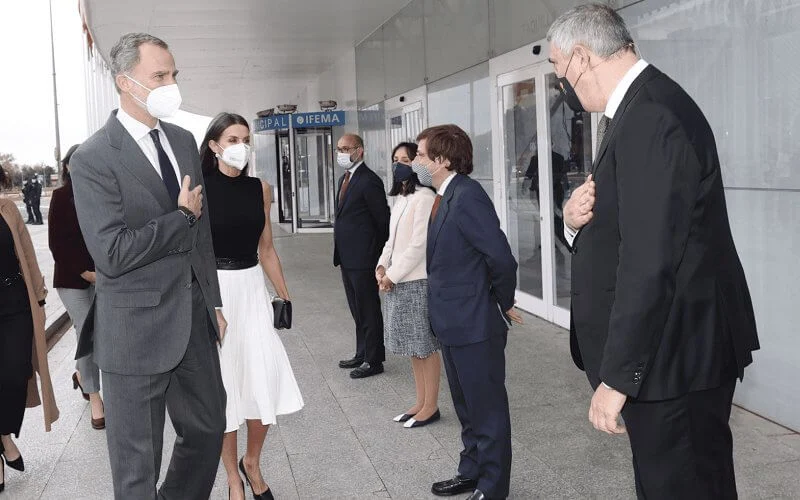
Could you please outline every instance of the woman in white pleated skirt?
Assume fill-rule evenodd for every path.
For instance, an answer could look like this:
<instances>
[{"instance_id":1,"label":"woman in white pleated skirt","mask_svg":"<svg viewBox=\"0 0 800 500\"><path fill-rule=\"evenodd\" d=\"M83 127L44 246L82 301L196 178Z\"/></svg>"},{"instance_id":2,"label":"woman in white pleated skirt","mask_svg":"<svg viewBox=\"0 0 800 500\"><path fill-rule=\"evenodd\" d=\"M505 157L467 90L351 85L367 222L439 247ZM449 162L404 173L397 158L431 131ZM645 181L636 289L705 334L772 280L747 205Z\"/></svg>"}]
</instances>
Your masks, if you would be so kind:
<instances>
[{"instance_id":1,"label":"woman in white pleated skirt","mask_svg":"<svg viewBox=\"0 0 800 500\"><path fill-rule=\"evenodd\" d=\"M265 277L269 278L278 295L285 300L290 300L279 258L273 244L269 213L271 202L271 187L265 182L247 176L250 134L247 121L238 115L223 112L213 120L200 147L205 183L205 192L217 265L223 311L228 327L219 349L222 378L227 395L225 435L223 441L222 460L228 476L229 496L233 499L245 498L241 471L256 500L273 498L272 492L262 476L259 464L262 448L270 425L275 424L277 416L295 412L303 408L303 400L284 347L273 325L273 311ZM238 460L237 431L245 422L247 426L247 447L242 458Z\"/></svg>"}]
</instances>

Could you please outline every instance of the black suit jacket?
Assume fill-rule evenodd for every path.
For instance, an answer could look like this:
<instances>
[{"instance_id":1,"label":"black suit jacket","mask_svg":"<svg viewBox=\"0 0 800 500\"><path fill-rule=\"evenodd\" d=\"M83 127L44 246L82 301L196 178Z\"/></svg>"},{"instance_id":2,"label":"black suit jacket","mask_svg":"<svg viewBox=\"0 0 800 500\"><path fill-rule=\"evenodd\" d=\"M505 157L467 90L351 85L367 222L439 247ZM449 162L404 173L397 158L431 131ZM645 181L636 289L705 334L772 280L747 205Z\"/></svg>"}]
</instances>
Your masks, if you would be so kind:
<instances>
[{"instance_id":1,"label":"black suit jacket","mask_svg":"<svg viewBox=\"0 0 800 500\"><path fill-rule=\"evenodd\" d=\"M343 202L339 204L339 194L345 175L341 176L337 184L336 201L337 210L334 228L334 253L333 260L334 266L340 266L344 269L359 270L374 270L384 245L388 238L390 214L383 183L379 176L362 163L351 177Z\"/></svg>"},{"instance_id":2,"label":"black suit jacket","mask_svg":"<svg viewBox=\"0 0 800 500\"><path fill-rule=\"evenodd\" d=\"M577 365L585 369L593 387L602 381L629 396L643 400L662 400L699 390L717 387L721 382L743 374L744 367L752 362L751 352L759 347L752 305L743 270L731 235L720 169L713 133L700 109L679 85L655 68L649 65L631 85L607 130L593 167L597 193L593 220L580 231L573 244L571 350Z\"/></svg>"}]
</instances>

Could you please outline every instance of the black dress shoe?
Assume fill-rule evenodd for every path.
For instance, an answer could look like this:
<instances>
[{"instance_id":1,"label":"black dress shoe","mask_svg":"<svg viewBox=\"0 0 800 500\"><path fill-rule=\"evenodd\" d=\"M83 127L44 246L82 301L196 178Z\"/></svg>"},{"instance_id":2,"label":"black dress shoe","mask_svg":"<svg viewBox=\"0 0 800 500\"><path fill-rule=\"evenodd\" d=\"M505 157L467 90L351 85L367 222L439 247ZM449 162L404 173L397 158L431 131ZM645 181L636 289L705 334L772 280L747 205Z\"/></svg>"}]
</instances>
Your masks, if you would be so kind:
<instances>
[{"instance_id":1,"label":"black dress shoe","mask_svg":"<svg viewBox=\"0 0 800 500\"><path fill-rule=\"evenodd\" d=\"M445 481L437 482L432 485L431 491L434 495L441 496L449 496L467 492L473 492L477 486L477 480L458 475L453 478Z\"/></svg>"},{"instance_id":2,"label":"black dress shoe","mask_svg":"<svg viewBox=\"0 0 800 500\"><path fill-rule=\"evenodd\" d=\"M384 372L383 363L376 363L371 365L370 363L364 362L357 368L350 372L350 377L354 379L364 378L379 374Z\"/></svg>"},{"instance_id":3,"label":"black dress shoe","mask_svg":"<svg viewBox=\"0 0 800 500\"><path fill-rule=\"evenodd\" d=\"M475 489L473 493L469 496L468 496L466 500L489 500L480 490L476 489Z\"/></svg>"},{"instance_id":4,"label":"black dress shoe","mask_svg":"<svg viewBox=\"0 0 800 500\"><path fill-rule=\"evenodd\" d=\"M436 421L440 420L441 415L438 409L432 416L425 420L417 420L414 418L409 419L404 425L405 428L413 428L425 426Z\"/></svg>"},{"instance_id":5,"label":"black dress shoe","mask_svg":"<svg viewBox=\"0 0 800 500\"><path fill-rule=\"evenodd\" d=\"M338 366L345 369L351 369L359 367L363 362L363 358L354 357L349 359L339 361Z\"/></svg>"}]
</instances>

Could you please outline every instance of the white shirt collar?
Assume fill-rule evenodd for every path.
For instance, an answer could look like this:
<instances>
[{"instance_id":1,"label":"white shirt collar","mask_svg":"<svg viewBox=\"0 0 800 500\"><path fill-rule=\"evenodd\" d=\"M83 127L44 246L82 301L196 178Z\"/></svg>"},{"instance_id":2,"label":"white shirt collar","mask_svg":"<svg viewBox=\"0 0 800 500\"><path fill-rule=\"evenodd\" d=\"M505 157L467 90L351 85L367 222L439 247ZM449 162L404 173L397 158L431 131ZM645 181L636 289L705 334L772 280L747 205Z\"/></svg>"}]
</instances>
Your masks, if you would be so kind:
<instances>
[{"instance_id":1,"label":"white shirt collar","mask_svg":"<svg viewBox=\"0 0 800 500\"><path fill-rule=\"evenodd\" d=\"M442 183L437 191L437 194L443 196L445 193L447 188L453 179L456 175L456 172L452 172Z\"/></svg>"},{"instance_id":2,"label":"white shirt collar","mask_svg":"<svg viewBox=\"0 0 800 500\"><path fill-rule=\"evenodd\" d=\"M151 130L151 128L132 117L120 107L117 112L117 118L126 130L134 139L137 143L144 138L147 137ZM155 128L161 130L163 134L163 129L159 120L157 123Z\"/></svg>"},{"instance_id":3,"label":"white shirt collar","mask_svg":"<svg viewBox=\"0 0 800 500\"><path fill-rule=\"evenodd\" d=\"M617 85L611 94L604 112L605 116L612 120L625 95L634 81L649 64L642 59L639 59L626 73Z\"/></svg>"},{"instance_id":4,"label":"white shirt collar","mask_svg":"<svg viewBox=\"0 0 800 500\"><path fill-rule=\"evenodd\" d=\"M348 170L350 174L351 178L355 173L358 168L363 164L363 160L360 160L357 162Z\"/></svg>"}]
</instances>

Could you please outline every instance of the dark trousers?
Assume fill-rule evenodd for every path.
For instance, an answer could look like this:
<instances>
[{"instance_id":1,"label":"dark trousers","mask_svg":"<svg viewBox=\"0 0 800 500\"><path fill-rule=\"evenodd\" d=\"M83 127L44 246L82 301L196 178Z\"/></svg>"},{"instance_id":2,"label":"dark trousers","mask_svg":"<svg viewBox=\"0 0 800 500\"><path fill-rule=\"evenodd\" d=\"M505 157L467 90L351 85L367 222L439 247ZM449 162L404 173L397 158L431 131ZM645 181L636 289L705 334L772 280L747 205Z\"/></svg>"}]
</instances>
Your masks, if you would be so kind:
<instances>
[{"instance_id":1,"label":"dark trousers","mask_svg":"<svg viewBox=\"0 0 800 500\"><path fill-rule=\"evenodd\" d=\"M505 332L478 343L461 346L442 346L444 364L455 409L462 428L461 436L464 448L461 453L458 474L478 481L477 488L490 498L506 498L509 493L512 454L511 445L511 430L508 400L505 385L505 357L504 352L507 336Z\"/></svg>"},{"instance_id":2,"label":"dark trousers","mask_svg":"<svg viewBox=\"0 0 800 500\"><path fill-rule=\"evenodd\" d=\"M366 270L350 270L342 268L342 277L349 307L356 325L356 356L371 364L376 363L381 363L385 360L384 337L384 329L379 292L375 277L374 271Z\"/></svg>"},{"instance_id":3,"label":"dark trousers","mask_svg":"<svg viewBox=\"0 0 800 500\"><path fill-rule=\"evenodd\" d=\"M43 222L42 215L40 209L40 199L35 199L31 201L31 208L32 208L35 219L36 222L41 223Z\"/></svg>"},{"instance_id":4,"label":"dark trousers","mask_svg":"<svg viewBox=\"0 0 800 500\"><path fill-rule=\"evenodd\" d=\"M26 201L25 204L27 212L28 218L26 222L34 222L35 218L32 209L32 205L30 201Z\"/></svg>"},{"instance_id":5,"label":"dark trousers","mask_svg":"<svg viewBox=\"0 0 800 500\"><path fill-rule=\"evenodd\" d=\"M212 335L214 331L209 319L201 291L195 281L193 285L193 303L191 336L183 360L172 370L163 374L135 376L102 372L106 411L107 439L116 499L208 499L214 483L220 457L225 426L226 397L221 376L218 352ZM177 434L170 464L163 484L156 495L156 484L160 473L166 409Z\"/></svg>"},{"instance_id":6,"label":"dark trousers","mask_svg":"<svg viewBox=\"0 0 800 500\"><path fill-rule=\"evenodd\" d=\"M0 288L0 293L3 297L0 306L0 434L5 435L13 434L19 436L26 405L28 383L33 373L32 359L34 326L27 295L27 289L23 281L20 280L10 286Z\"/></svg>"},{"instance_id":7,"label":"dark trousers","mask_svg":"<svg viewBox=\"0 0 800 500\"><path fill-rule=\"evenodd\" d=\"M737 499L733 460L732 437L729 425L729 420L735 386L735 378L717 388L693 392L673 400L648 402L630 402L623 408L622 415L629 435L632 451L637 494L638 499Z\"/></svg>"}]
</instances>

